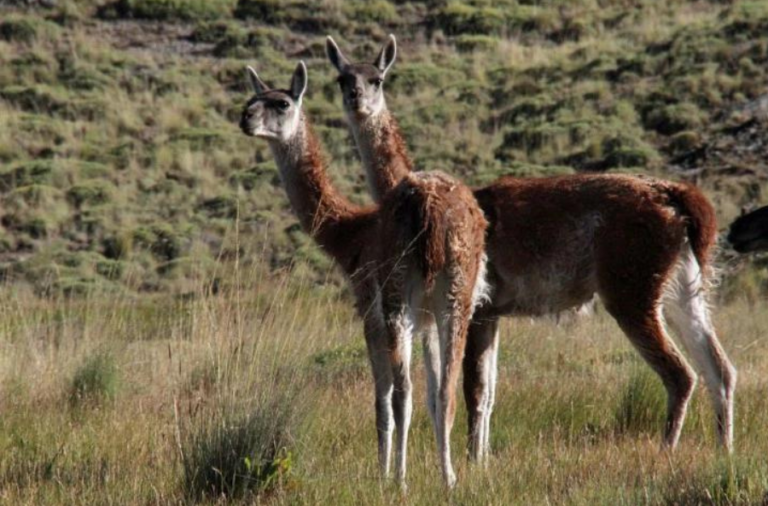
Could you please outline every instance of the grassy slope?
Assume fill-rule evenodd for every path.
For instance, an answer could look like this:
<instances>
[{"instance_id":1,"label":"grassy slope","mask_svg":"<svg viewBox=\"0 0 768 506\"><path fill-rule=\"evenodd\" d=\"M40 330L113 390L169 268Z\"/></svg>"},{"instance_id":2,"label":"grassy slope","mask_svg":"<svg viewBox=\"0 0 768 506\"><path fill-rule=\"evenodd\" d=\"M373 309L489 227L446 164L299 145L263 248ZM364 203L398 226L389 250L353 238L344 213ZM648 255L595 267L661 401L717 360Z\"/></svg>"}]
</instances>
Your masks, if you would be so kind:
<instances>
[{"instance_id":1,"label":"grassy slope","mask_svg":"<svg viewBox=\"0 0 768 506\"><path fill-rule=\"evenodd\" d=\"M55 10L15 11L5 7L0 35L0 270L6 279L25 282L38 293L82 294L97 285L114 290L188 292L198 279L213 279L214 258L232 258L236 218L246 259L265 254L272 269L286 266L295 252L310 263L309 275L325 272L327 260L296 230L265 143L242 137L234 126L247 93L242 70L246 62L256 65L267 79L282 84L299 57L310 66L309 109L327 148L336 180L345 192L362 201L367 199L358 162L345 127L332 72L323 55L323 34L332 33L355 58L372 58L387 31L397 32L402 48L386 89L420 168L443 168L473 183L489 182L500 174L541 175L587 170L641 172L699 181L713 198L724 222L734 216L741 205L765 199L765 157L768 146L760 124L749 129L725 129L743 124L750 116L739 109L766 91L768 9L763 2L715 3L581 0L562 7L558 2L437 2L393 4L383 0L358 6L336 2L122 0L116 3L64 2Z\"/></svg>"}]
</instances>

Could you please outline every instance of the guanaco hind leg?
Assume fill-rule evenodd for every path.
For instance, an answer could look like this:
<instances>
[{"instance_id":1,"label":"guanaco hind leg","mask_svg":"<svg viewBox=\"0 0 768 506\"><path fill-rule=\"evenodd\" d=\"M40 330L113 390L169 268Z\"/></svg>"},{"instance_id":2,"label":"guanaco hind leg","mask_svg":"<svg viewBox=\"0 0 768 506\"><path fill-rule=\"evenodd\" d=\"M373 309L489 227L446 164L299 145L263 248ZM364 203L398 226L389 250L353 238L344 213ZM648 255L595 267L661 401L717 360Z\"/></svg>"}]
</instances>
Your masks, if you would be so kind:
<instances>
[{"instance_id":1,"label":"guanaco hind leg","mask_svg":"<svg viewBox=\"0 0 768 506\"><path fill-rule=\"evenodd\" d=\"M476 317L470 324L468 333L465 357L463 362L464 374L464 393L468 416L469 442L469 457L473 460L483 462L490 450L490 421L495 395L495 384L497 375L498 331L498 319L494 317Z\"/></svg>"},{"instance_id":2,"label":"guanaco hind leg","mask_svg":"<svg viewBox=\"0 0 768 506\"><path fill-rule=\"evenodd\" d=\"M721 445L728 451L732 451L733 431L733 416L734 392L737 374L718 340L710 316L700 267L689 247L685 246L675 277L670 284L664 310L667 321L675 331L699 372L703 376L715 409L717 429Z\"/></svg>"}]
</instances>

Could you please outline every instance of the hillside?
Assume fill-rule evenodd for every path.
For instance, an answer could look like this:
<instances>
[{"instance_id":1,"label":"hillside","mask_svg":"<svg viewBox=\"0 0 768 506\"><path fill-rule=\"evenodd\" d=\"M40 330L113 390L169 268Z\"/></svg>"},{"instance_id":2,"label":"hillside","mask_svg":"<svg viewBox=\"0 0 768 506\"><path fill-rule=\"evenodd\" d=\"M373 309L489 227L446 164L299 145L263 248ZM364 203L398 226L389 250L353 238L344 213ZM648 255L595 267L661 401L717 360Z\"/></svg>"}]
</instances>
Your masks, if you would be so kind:
<instances>
[{"instance_id":1,"label":"hillside","mask_svg":"<svg viewBox=\"0 0 768 506\"><path fill-rule=\"evenodd\" d=\"M441 168L479 185L504 174L541 175L584 171L644 173L697 182L715 202L723 227L744 205L768 201L768 3L625 0L549 0L374 2L231 0L5 1L0 3L0 274L5 281L29 287L38 295L82 294L96 287L122 292L189 292L202 281L214 286L231 259L275 269L290 268L299 257L302 275L318 280L328 279L330 263L299 230L289 210L266 144L243 136L235 125L248 94L243 68L253 64L270 83L284 84L297 59L305 59L311 72L307 108L324 143L336 183L357 201L368 201L363 176L345 123L331 66L324 60L324 35L331 34L355 59L372 58L389 32L398 35L398 60L384 87L420 169ZM764 269L741 280L758 294L766 276Z\"/></svg>"}]
</instances>

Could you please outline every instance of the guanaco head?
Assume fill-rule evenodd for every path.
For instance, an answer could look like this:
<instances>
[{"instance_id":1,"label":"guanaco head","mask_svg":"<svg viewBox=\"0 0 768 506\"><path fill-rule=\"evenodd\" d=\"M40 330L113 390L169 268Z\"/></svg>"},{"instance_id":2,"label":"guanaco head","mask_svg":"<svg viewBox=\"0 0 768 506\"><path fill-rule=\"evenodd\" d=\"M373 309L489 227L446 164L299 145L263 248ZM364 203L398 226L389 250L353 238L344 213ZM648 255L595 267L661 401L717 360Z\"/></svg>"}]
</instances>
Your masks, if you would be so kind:
<instances>
[{"instance_id":1,"label":"guanaco head","mask_svg":"<svg viewBox=\"0 0 768 506\"><path fill-rule=\"evenodd\" d=\"M394 63L396 56L396 40L394 35L390 35L388 40L372 64L364 63L351 63L343 54L331 36L327 37L326 46L328 58L337 70L339 74L337 80L342 91L344 108L348 115L359 115L363 117L374 116L386 108L383 91L383 86L388 71Z\"/></svg>"},{"instance_id":2,"label":"guanaco head","mask_svg":"<svg viewBox=\"0 0 768 506\"><path fill-rule=\"evenodd\" d=\"M744 253L763 251L768 251L768 205L746 214L743 214L730 225L729 232L727 239L737 252Z\"/></svg>"},{"instance_id":3,"label":"guanaco head","mask_svg":"<svg viewBox=\"0 0 768 506\"><path fill-rule=\"evenodd\" d=\"M255 70L248 65L247 69L248 77L253 87L255 94L248 102L242 114L240 125L241 130L246 134L271 140L287 141L295 135L301 123L301 110L302 100L307 87L307 70L304 62L300 62L295 69L288 90L270 89L259 77Z\"/></svg>"}]
</instances>

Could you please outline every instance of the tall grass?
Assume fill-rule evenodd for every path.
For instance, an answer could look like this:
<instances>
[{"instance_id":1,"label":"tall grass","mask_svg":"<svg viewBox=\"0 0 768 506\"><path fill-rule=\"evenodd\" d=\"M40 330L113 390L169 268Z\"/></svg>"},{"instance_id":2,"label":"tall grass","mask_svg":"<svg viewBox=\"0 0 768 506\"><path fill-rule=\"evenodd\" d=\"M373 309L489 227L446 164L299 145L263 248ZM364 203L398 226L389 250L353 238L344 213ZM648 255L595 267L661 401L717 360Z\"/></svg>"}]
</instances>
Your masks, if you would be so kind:
<instances>
[{"instance_id":1,"label":"tall grass","mask_svg":"<svg viewBox=\"0 0 768 506\"><path fill-rule=\"evenodd\" d=\"M90 400L95 401L114 399L119 387L120 379L114 358L110 353L98 352L87 359L77 370L72 381L70 400L75 404Z\"/></svg>"},{"instance_id":2,"label":"tall grass","mask_svg":"<svg viewBox=\"0 0 768 506\"><path fill-rule=\"evenodd\" d=\"M259 261L233 268L218 264L219 291L201 283L191 298L147 298L91 292L81 299L39 298L19 287L4 287L0 304L0 504L186 503L221 504L389 504L403 499L397 485L380 479L377 467L373 394L361 330L348 296L332 282L316 284L299 261L290 272L271 272ZM408 503L421 504L452 501L461 504L759 504L768 488L768 406L765 395L768 354L763 330L768 324L764 302L737 302L714 311L722 340L739 371L735 452L731 459L717 451L712 408L702 387L695 394L677 453L660 451L665 396L662 387L606 314L561 325L548 320L507 319L503 320L499 381L491 438L493 452L487 470L466 463L466 423L462 405L452 439L460 486L450 495L442 488L432 427L424 405L425 389L418 351L414 352L415 408L409 452Z\"/></svg>"}]
</instances>

